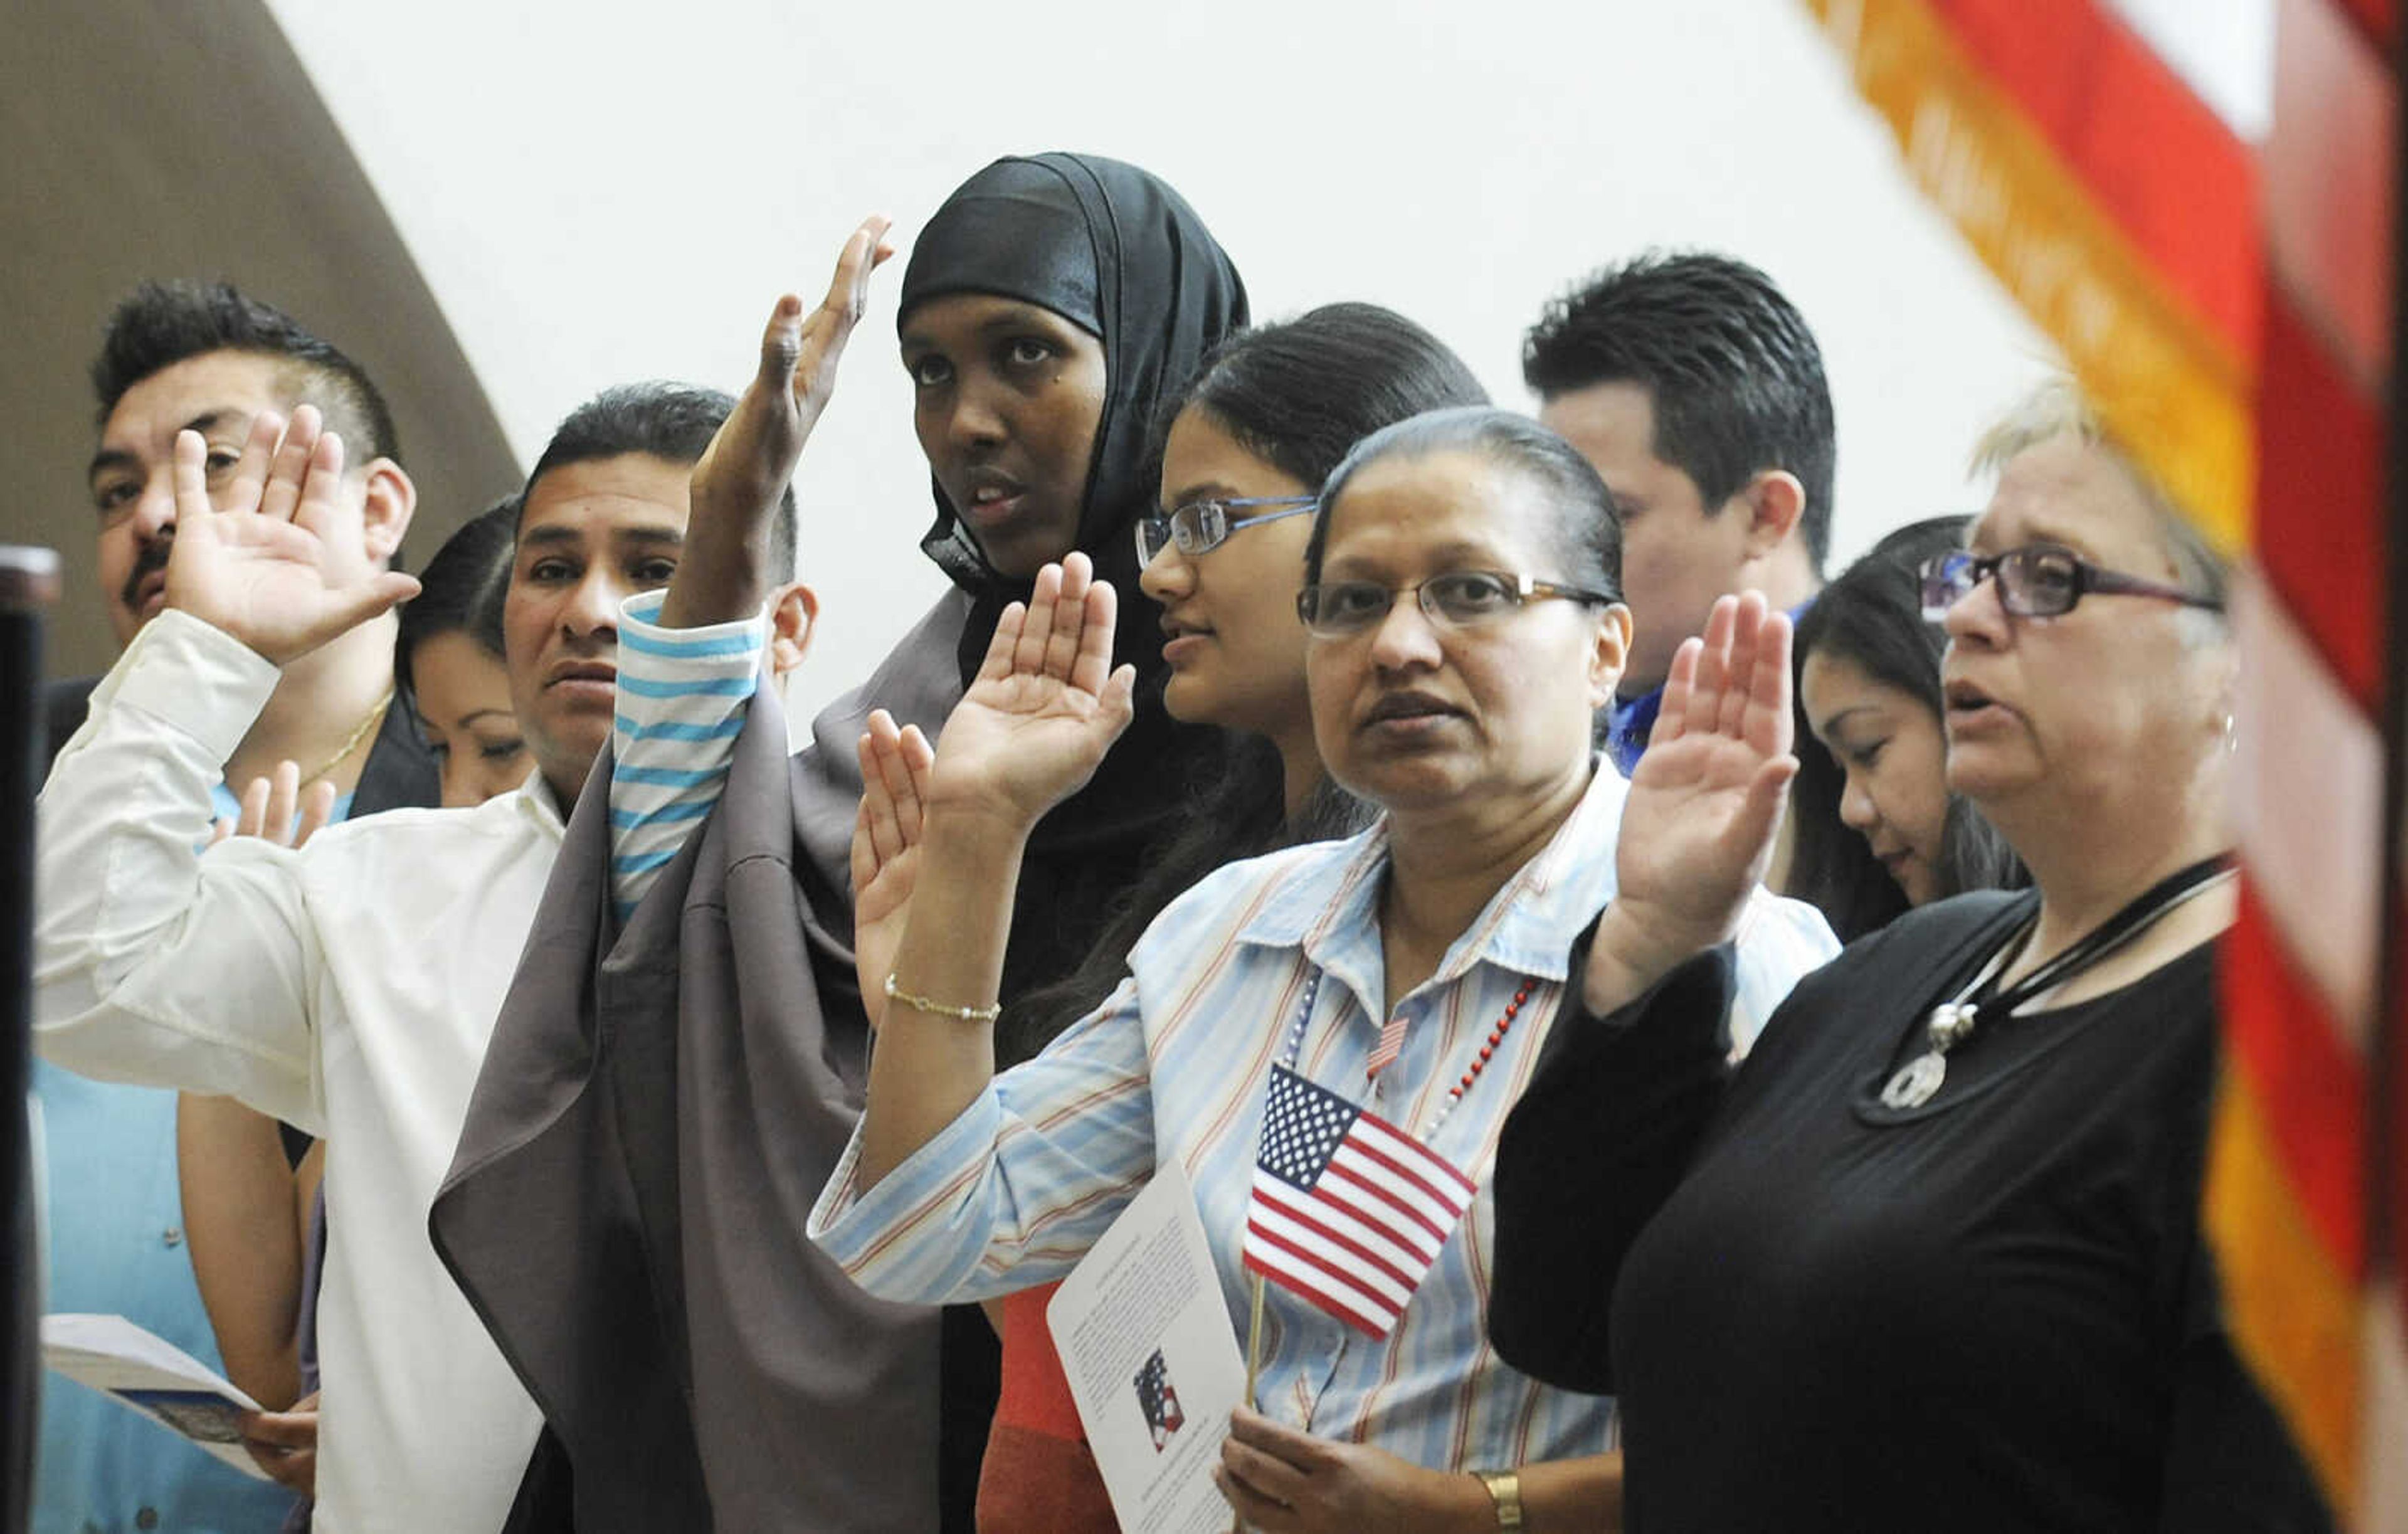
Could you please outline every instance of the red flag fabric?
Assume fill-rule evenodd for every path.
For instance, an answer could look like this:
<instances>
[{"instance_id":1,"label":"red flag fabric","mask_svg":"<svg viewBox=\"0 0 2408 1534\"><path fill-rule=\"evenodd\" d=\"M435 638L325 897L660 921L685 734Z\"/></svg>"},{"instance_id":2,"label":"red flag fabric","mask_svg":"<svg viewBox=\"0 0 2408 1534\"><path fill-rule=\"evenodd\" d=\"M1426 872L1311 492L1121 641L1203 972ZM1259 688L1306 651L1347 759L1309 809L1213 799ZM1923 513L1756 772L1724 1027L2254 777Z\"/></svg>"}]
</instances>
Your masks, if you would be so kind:
<instances>
[{"instance_id":1,"label":"red flag fabric","mask_svg":"<svg viewBox=\"0 0 2408 1534\"><path fill-rule=\"evenodd\" d=\"M2408 757L2408 613L2402 613L2400 410L2394 370L2400 109L2395 0L2275 0L2274 103L2267 142L2244 144L2103 0L1804 0L1848 61L1860 93L1896 131L1906 166L2033 318L2051 334L2116 437L2210 538L2243 561L2233 606L2242 661L2233 807L2247 897L2221 955L2226 1055L2204 1209L2225 1285L2226 1319L2252 1369L2289 1422L2338 1514L2358 1534L2408 1534L2408 1286L2401 1280L2408 1206L2408 884L2399 837Z\"/></svg>"}]
</instances>

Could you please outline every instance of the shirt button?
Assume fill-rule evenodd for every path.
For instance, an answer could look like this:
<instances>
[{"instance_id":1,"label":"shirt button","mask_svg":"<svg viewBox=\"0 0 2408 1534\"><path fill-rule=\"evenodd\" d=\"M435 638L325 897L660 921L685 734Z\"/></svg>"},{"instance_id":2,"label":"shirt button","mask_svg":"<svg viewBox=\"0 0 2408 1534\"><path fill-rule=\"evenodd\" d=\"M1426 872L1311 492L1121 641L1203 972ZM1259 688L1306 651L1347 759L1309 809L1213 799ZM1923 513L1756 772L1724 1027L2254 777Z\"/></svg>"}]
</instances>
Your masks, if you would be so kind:
<instances>
[{"instance_id":1,"label":"shirt button","mask_svg":"<svg viewBox=\"0 0 2408 1534\"><path fill-rule=\"evenodd\" d=\"M148 1531L157 1528L159 1522L159 1515L156 1510L146 1506L137 1511L135 1521L137 1528Z\"/></svg>"},{"instance_id":2,"label":"shirt button","mask_svg":"<svg viewBox=\"0 0 2408 1534\"><path fill-rule=\"evenodd\" d=\"M180 1245L183 1240L183 1233L179 1227L170 1226L162 1234L163 1244L171 1248Z\"/></svg>"}]
</instances>

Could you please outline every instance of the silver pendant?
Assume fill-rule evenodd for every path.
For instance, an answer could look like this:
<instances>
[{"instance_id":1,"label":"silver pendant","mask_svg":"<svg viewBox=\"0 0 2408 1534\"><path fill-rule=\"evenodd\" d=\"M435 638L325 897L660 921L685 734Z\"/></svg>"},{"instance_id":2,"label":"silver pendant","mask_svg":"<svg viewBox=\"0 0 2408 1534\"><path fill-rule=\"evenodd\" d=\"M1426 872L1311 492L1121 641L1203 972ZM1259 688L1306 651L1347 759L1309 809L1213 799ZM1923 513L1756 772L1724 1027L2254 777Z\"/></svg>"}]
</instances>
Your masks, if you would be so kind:
<instances>
[{"instance_id":1,"label":"silver pendant","mask_svg":"<svg viewBox=\"0 0 2408 1534\"><path fill-rule=\"evenodd\" d=\"M1885 1105L1895 1111L1919 1108L1934 1097L1944 1081L1946 1070L1944 1055L1936 1051L1929 1051L1910 1060L1892 1076L1882 1090L1881 1098Z\"/></svg>"},{"instance_id":2,"label":"silver pendant","mask_svg":"<svg viewBox=\"0 0 2408 1534\"><path fill-rule=\"evenodd\" d=\"M1961 1042L1974 1031L1979 1008L1959 1001L1940 1004L1929 1015L1927 1025L1930 1048L1936 1054L1943 1054Z\"/></svg>"}]
</instances>

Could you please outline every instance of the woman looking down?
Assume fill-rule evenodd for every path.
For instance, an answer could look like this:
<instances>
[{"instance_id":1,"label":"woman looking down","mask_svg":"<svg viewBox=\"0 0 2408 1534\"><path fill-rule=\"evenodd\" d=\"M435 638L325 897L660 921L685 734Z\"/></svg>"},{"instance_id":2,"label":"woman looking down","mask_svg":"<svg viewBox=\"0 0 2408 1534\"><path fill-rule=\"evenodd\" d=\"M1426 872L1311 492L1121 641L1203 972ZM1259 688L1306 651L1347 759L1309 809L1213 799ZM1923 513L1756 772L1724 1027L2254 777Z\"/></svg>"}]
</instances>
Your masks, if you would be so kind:
<instances>
[{"instance_id":1,"label":"woman looking down","mask_svg":"<svg viewBox=\"0 0 2408 1534\"><path fill-rule=\"evenodd\" d=\"M1845 941L1871 932L1912 907L1971 890L2022 887L2028 880L1999 832L1946 783L1942 665L1948 637L1938 622L1924 615L1920 568L1928 560L1960 550L1971 518L1944 516L1914 523L1887 535L1823 590L1796 624L1798 717L1813 740L1799 740L1800 771L1792 799L1800 865L1822 876L1811 887L1789 890L1824 909Z\"/></svg>"}]
</instances>

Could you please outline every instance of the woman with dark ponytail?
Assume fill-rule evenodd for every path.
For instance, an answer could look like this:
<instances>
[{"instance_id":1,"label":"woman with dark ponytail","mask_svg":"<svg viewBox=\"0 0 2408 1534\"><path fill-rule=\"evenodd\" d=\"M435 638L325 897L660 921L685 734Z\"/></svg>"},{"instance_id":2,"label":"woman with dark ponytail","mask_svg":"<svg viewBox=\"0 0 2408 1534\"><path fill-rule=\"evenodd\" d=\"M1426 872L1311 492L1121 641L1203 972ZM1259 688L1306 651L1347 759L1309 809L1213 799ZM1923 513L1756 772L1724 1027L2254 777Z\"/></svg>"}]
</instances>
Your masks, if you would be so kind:
<instances>
[{"instance_id":1,"label":"woman with dark ponytail","mask_svg":"<svg viewBox=\"0 0 2408 1534\"><path fill-rule=\"evenodd\" d=\"M1327 780L1312 740L1303 673L1304 631L1294 611L1310 529L1312 495L1360 437L1426 409L1485 402L1481 386L1455 353L1411 321L1372 304L1340 303L1231 337L1207 357L1198 375L1158 413L1162 509L1139 526L1140 587L1163 609L1160 652L1168 668L1164 704L1173 719L1227 729L1226 759L1206 774L1182 826L1134 888L1084 962L1065 978L1007 1003L996 1035L999 1066L1019 1064L1101 1002L1126 972L1129 949L1170 900L1223 865L1302 842L1344 838L1369 824L1371 810ZM1049 1283L995 1302L1003 1338L1002 1389L981 1482L978 1522L982 1534L1106 1534L1117 1527L1045 1324ZM894 941L875 944L865 922L860 959L875 1008Z\"/></svg>"}]
</instances>

